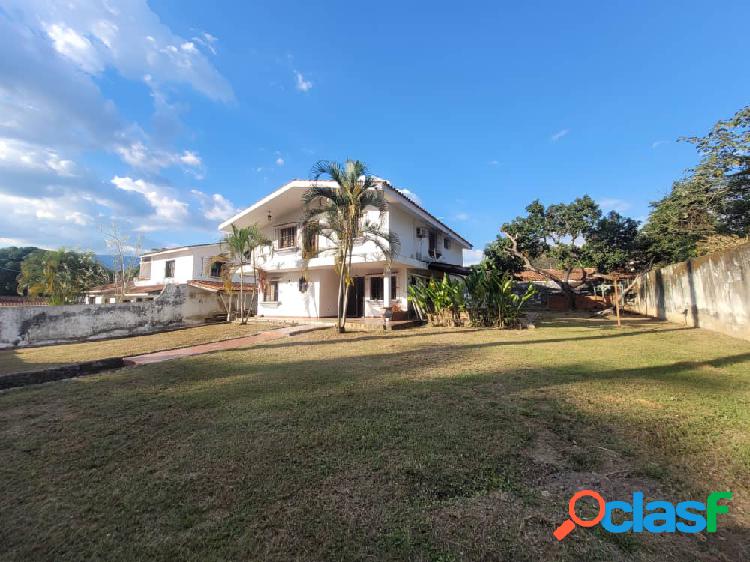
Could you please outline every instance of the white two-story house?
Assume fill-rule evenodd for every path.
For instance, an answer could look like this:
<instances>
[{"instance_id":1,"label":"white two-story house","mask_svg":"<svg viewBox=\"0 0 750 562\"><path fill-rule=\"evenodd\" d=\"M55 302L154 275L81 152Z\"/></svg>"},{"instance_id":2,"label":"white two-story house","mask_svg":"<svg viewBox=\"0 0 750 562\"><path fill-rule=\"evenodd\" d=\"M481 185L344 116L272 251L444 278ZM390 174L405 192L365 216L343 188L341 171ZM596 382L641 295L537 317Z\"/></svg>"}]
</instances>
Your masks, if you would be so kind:
<instances>
[{"instance_id":1,"label":"white two-story house","mask_svg":"<svg viewBox=\"0 0 750 562\"><path fill-rule=\"evenodd\" d=\"M400 244L390 264L376 245L371 240L355 245L352 262L352 283L349 289L347 317L376 317L384 315L387 309L392 311L394 319L406 318L408 314L407 287L418 279L446 273L463 273L463 250L473 248L468 241L419 205L382 179L376 189L382 189L388 209L382 218L376 209L367 210L367 221L381 221L383 229L398 236ZM334 268L334 252L325 252L331 243L322 236L316 241L320 252L305 263L301 249L304 210L303 195L312 185L336 187L336 182L293 180L221 224L219 228L224 232L231 232L231 226L244 227L257 224L273 242L273 249L262 253L258 261L262 274L259 283L263 290L258 301L257 313L262 316L297 317L336 317L337 311L338 276Z\"/></svg>"}]
</instances>

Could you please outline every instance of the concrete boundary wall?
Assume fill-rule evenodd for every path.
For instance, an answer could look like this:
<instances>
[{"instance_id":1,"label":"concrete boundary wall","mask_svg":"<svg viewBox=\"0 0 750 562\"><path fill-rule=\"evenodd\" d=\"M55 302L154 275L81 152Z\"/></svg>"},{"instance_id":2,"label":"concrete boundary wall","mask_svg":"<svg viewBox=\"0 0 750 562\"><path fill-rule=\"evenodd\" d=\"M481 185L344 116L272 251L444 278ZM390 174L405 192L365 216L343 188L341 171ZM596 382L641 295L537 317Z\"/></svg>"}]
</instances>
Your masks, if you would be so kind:
<instances>
[{"instance_id":1,"label":"concrete boundary wall","mask_svg":"<svg viewBox=\"0 0 750 562\"><path fill-rule=\"evenodd\" d=\"M145 334L185 325L201 323L208 317L221 311L221 306L216 295L184 285L167 285L161 294L152 301L111 304L90 304L54 306L0 307L0 348L102 339L112 337Z\"/></svg>"},{"instance_id":2,"label":"concrete boundary wall","mask_svg":"<svg viewBox=\"0 0 750 562\"><path fill-rule=\"evenodd\" d=\"M705 328L750 341L750 242L727 250L650 271L639 278L634 289L635 299L625 307L634 312L690 326Z\"/></svg>"}]
</instances>

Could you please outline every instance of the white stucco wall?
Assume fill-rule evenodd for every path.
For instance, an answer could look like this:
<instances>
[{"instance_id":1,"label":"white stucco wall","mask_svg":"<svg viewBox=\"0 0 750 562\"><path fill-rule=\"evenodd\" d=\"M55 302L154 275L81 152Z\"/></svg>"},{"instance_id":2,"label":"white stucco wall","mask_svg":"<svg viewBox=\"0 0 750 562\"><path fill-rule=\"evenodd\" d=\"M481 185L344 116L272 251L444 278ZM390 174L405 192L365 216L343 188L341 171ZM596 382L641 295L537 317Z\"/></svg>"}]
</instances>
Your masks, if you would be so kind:
<instances>
[{"instance_id":1,"label":"white stucco wall","mask_svg":"<svg viewBox=\"0 0 750 562\"><path fill-rule=\"evenodd\" d=\"M416 233L417 227L434 228L417 216L396 206L390 206L388 213L390 230L399 237L400 246L399 255L411 259L417 259L418 255L427 256L429 247L428 238L417 238ZM445 249L443 241L445 237L452 238L448 233L438 231L436 241L436 248L442 255L439 261L446 264L463 265L463 254L462 247L455 238L451 239L450 249Z\"/></svg>"},{"instance_id":2,"label":"white stucco wall","mask_svg":"<svg viewBox=\"0 0 750 562\"><path fill-rule=\"evenodd\" d=\"M162 293L152 301L114 304L103 304L96 306L86 304L78 305L28 307L0 307L0 348L99 339L148 333L174 327L203 323L205 319L224 313L217 294L184 285L169 284Z\"/></svg>"},{"instance_id":3,"label":"white stucco wall","mask_svg":"<svg viewBox=\"0 0 750 562\"><path fill-rule=\"evenodd\" d=\"M150 277L143 279L137 279L136 284L141 286L168 282L180 284L193 279L218 279L212 277L204 269L204 258L207 264L210 258L219 255L222 251L220 243L202 246L195 246L177 251L168 251L151 255L151 262ZM175 260L175 275L169 279L165 277L166 263L171 260Z\"/></svg>"}]
</instances>

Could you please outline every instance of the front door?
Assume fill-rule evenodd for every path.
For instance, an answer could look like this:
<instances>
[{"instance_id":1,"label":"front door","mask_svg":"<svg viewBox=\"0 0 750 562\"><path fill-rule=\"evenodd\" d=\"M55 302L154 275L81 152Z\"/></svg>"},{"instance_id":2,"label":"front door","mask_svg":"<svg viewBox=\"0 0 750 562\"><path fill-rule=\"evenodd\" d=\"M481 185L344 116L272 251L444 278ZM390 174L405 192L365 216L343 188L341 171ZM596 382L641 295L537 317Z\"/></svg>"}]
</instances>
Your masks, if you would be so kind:
<instances>
[{"instance_id":1,"label":"front door","mask_svg":"<svg viewBox=\"0 0 750 562\"><path fill-rule=\"evenodd\" d=\"M364 314L365 277L354 277L351 284L348 288L347 307L346 314L348 318L355 318L362 317Z\"/></svg>"}]
</instances>

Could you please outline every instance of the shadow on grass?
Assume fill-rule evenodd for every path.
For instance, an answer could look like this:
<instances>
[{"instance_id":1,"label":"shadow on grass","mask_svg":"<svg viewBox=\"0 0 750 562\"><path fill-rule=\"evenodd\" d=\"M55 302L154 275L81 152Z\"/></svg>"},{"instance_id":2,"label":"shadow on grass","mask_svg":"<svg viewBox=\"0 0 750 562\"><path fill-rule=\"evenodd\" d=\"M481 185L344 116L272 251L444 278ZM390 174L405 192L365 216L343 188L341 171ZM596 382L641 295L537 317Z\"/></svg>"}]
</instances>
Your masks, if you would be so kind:
<instances>
[{"instance_id":1,"label":"shadow on grass","mask_svg":"<svg viewBox=\"0 0 750 562\"><path fill-rule=\"evenodd\" d=\"M476 345L475 347L492 347L530 345L540 345L550 343L558 343L633 337L648 334L660 334L672 332L693 330L696 328L688 327L664 328L649 330L627 331L619 330L615 327L613 331L598 335L589 335L585 336L577 335L561 338L535 338L531 337L521 340L512 339L496 341ZM327 345L340 344L344 341L353 343L382 340L389 337L387 334L348 337L344 340L335 339L325 340L283 341L266 344L253 345L253 349L269 349L283 347L301 347L313 345ZM398 336L390 336L402 339L433 337L443 335L458 335L477 332L492 333L487 329L472 329L461 328L457 329L442 329L438 331L431 331L422 333L416 332L407 333L399 331ZM518 333L529 333L524 331Z\"/></svg>"},{"instance_id":2,"label":"shadow on grass","mask_svg":"<svg viewBox=\"0 0 750 562\"><path fill-rule=\"evenodd\" d=\"M621 436L653 433L653 418L621 415L604 407L595 412L580 410L567 401L563 386L578 382L609 382L614 393L646 379L678 396L698 395L717 402L749 384L736 373L750 371L750 353L727 353L701 360L609 368L598 364L593 353L570 363L505 364L497 357L485 357L481 351L508 345L598 339L676 330L666 330L537 340L462 343L457 335L449 346L439 342L380 352L357 343L385 337L365 336L293 344L325 344L322 357L312 357L284 342L135 368L52 388L23 391L33 404L32 427L26 439L16 430L2 434L0 459L7 475L0 538L19 559L69 551L72 557L119 557L148 552L154 558L179 558L181 554L218 558L397 559L653 559L670 558L641 544L650 537L638 537L626 545L591 532L557 546L549 535L565 509L562 496L581 486L603 485L598 469L601 448L636 451L640 458L662 458L671 452L656 449L654 443ZM733 559L742 559L731 535L727 541L710 540L710 548L687 536L668 544L672 558L711 558L718 551ZM526 454L542 431L552 432L560 463L543 462ZM663 498L702 487L702 475L686 473L683 478L691 489L667 476ZM550 481L562 484L547 500L539 491ZM441 331L394 338L450 335L455 331ZM664 418L661 423L679 430L679 419ZM68 527L81 530L72 549ZM625 489L641 483L622 476ZM732 533L746 540L747 530L739 527ZM49 486L54 486L56 503L48 502Z\"/></svg>"}]
</instances>

